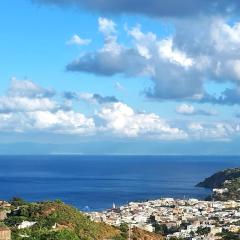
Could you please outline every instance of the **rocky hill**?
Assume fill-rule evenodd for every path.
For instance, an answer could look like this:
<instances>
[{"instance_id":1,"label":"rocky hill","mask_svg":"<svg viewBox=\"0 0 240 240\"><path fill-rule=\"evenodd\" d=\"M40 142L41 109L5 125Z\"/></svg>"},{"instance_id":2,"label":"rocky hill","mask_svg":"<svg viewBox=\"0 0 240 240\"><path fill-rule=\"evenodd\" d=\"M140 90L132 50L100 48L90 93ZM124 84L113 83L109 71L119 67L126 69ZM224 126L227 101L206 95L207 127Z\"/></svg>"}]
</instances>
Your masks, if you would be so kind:
<instances>
[{"instance_id":1,"label":"rocky hill","mask_svg":"<svg viewBox=\"0 0 240 240\"><path fill-rule=\"evenodd\" d=\"M240 168L234 168L232 169L228 169L218 172L207 178L202 182L201 182L196 185L197 187L212 188L210 189L222 187L223 183L227 180L232 180L240 177Z\"/></svg>"},{"instance_id":2,"label":"rocky hill","mask_svg":"<svg viewBox=\"0 0 240 240\"><path fill-rule=\"evenodd\" d=\"M201 187L213 189L213 193L211 197L208 198L210 199L222 201L233 200L240 200L240 168L234 168L232 169L227 169L223 171L218 172L207 178L202 182L201 182L196 185L197 187Z\"/></svg>"}]
</instances>

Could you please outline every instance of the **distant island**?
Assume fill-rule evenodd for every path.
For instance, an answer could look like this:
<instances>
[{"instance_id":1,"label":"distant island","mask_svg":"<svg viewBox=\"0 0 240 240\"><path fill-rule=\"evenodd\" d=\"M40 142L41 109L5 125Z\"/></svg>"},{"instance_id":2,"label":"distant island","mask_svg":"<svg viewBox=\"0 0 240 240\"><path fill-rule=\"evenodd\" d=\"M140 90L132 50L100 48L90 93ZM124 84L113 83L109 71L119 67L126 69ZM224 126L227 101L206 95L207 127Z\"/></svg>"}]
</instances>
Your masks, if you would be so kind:
<instances>
[{"instance_id":1,"label":"distant island","mask_svg":"<svg viewBox=\"0 0 240 240\"><path fill-rule=\"evenodd\" d=\"M240 168L234 168L232 169L228 169L218 172L207 178L203 181L199 183L195 186L200 187L208 188L213 190L213 194L207 198L210 200L228 201L226 200L240 200Z\"/></svg>"}]
</instances>

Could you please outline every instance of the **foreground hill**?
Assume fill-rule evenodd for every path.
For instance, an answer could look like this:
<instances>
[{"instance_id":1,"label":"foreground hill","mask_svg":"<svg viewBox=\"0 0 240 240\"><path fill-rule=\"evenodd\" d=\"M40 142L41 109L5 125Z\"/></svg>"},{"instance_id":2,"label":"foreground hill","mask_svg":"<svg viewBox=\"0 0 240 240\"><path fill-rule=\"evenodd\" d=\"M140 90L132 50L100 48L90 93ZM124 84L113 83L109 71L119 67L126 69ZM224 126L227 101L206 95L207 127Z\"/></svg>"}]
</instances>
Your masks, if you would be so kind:
<instances>
[{"instance_id":1,"label":"foreground hill","mask_svg":"<svg viewBox=\"0 0 240 240\"><path fill-rule=\"evenodd\" d=\"M90 221L88 217L79 212L78 210L59 201L53 202L27 203L19 200L15 200L11 202L12 206L12 211L5 220L5 224L12 229L12 240L24 239L39 240L77 240L82 239L86 240L97 239L101 240L106 239L111 239L114 237L119 235L119 230L103 223L97 223ZM30 227L23 227L23 229L18 229L24 221L28 224L35 224Z\"/></svg>"},{"instance_id":2,"label":"foreground hill","mask_svg":"<svg viewBox=\"0 0 240 240\"><path fill-rule=\"evenodd\" d=\"M128 232L123 232L122 230L104 223L97 223L92 221L84 214L77 209L65 204L60 201L48 202L28 203L20 199L15 198L10 202L11 206L8 212L7 218L5 218L4 222L0 222L3 226L4 223L12 232L12 240L54 240L126 240L128 236ZM131 232L133 240L162 240L161 236L137 229L138 228L133 228Z\"/></svg>"},{"instance_id":3,"label":"foreground hill","mask_svg":"<svg viewBox=\"0 0 240 240\"><path fill-rule=\"evenodd\" d=\"M217 200L225 201L228 200L240 200L240 168L235 168L231 169L227 169L223 171L218 172L207 178L202 182L201 182L196 185L197 187L201 187L213 189L213 192L212 199Z\"/></svg>"}]
</instances>

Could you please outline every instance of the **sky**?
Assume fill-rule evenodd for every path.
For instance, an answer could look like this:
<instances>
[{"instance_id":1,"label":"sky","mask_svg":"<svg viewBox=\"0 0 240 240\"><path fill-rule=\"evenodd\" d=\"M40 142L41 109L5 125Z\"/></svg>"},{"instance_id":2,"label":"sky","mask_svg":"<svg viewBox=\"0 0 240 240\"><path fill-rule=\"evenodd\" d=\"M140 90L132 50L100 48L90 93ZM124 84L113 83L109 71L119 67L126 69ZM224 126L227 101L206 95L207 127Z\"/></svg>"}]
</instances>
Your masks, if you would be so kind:
<instances>
[{"instance_id":1,"label":"sky","mask_svg":"<svg viewBox=\"0 0 240 240\"><path fill-rule=\"evenodd\" d=\"M87 0L1 0L0 27L0 154L161 154L189 154L193 155L206 154L221 154L238 155L240 140L240 6L239 0L147 0Z\"/></svg>"}]
</instances>

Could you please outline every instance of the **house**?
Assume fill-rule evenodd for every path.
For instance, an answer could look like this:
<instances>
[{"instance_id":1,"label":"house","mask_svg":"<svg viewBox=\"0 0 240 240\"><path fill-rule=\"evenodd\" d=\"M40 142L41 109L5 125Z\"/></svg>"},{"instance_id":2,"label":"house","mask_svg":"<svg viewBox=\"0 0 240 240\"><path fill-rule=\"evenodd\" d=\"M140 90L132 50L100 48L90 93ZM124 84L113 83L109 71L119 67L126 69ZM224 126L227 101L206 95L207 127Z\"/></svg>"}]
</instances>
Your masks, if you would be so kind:
<instances>
[{"instance_id":1,"label":"house","mask_svg":"<svg viewBox=\"0 0 240 240\"><path fill-rule=\"evenodd\" d=\"M0 221L2 221L6 219L7 217L7 212L4 210L0 210Z\"/></svg>"},{"instance_id":2,"label":"house","mask_svg":"<svg viewBox=\"0 0 240 240\"><path fill-rule=\"evenodd\" d=\"M23 229L31 227L36 224L36 222L24 221L18 226L18 229Z\"/></svg>"},{"instance_id":3,"label":"house","mask_svg":"<svg viewBox=\"0 0 240 240\"><path fill-rule=\"evenodd\" d=\"M11 230L9 228L5 227L0 227L0 240L11 240Z\"/></svg>"}]
</instances>

